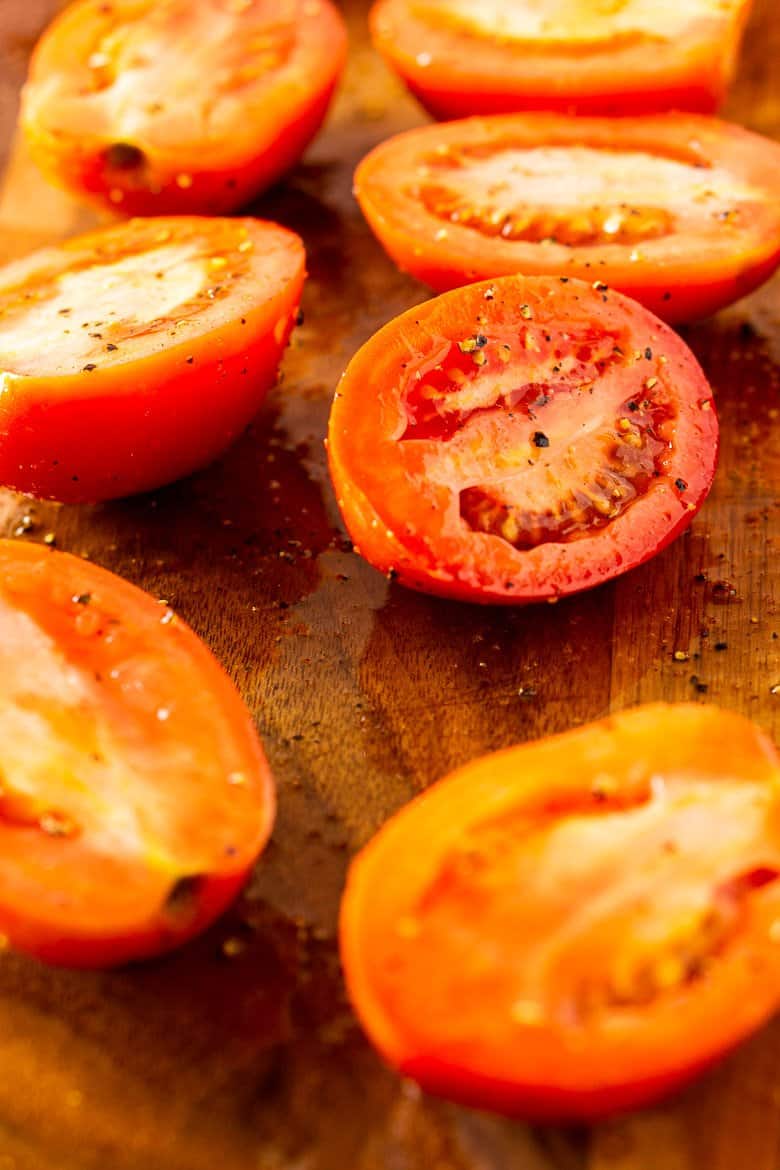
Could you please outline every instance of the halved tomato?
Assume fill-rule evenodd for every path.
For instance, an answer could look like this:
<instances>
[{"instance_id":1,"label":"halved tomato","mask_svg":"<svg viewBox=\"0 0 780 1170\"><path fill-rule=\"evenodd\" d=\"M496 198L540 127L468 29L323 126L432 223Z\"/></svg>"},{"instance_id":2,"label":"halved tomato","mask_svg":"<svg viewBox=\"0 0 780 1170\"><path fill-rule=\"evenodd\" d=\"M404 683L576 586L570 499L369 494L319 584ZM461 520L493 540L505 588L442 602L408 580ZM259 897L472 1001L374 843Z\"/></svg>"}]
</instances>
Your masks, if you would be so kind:
<instances>
[{"instance_id":1,"label":"halved tomato","mask_svg":"<svg viewBox=\"0 0 780 1170\"><path fill-rule=\"evenodd\" d=\"M380 330L351 361L335 397L329 425L329 463L342 515L354 541L369 562L412 588L470 601L516 603L554 598L596 585L647 561L688 525L709 490L716 466L718 427L710 389L697 362L680 338L645 309L602 284L549 277L505 277L494 282L466 286L410 310Z\"/></svg>"},{"instance_id":2,"label":"halved tomato","mask_svg":"<svg viewBox=\"0 0 780 1170\"><path fill-rule=\"evenodd\" d=\"M235 688L200 640L166 607L113 574L75 557L38 545L0 540L0 931L13 946L54 963L82 966L109 965L157 953L184 942L211 922L235 896L270 834L274 813L274 786L252 722Z\"/></svg>"},{"instance_id":3,"label":"halved tomato","mask_svg":"<svg viewBox=\"0 0 780 1170\"><path fill-rule=\"evenodd\" d=\"M756 288L780 263L780 145L731 124L702 116L670 114L630 119L571 118L549 113L478 118L412 130L380 145L363 160L356 173L355 192L369 224L398 265L439 290L480 279L513 273L549 273L600 279L634 297L667 321L686 321L709 314Z\"/></svg>"},{"instance_id":4,"label":"halved tomato","mask_svg":"<svg viewBox=\"0 0 780 1170\"><path fill-rule=\"evenodd\" d=\"M153 488L193 471L219 454L250 421L273 382L295 317L305 275L305 254L300 237L277 225L257 220L184 217L131 220L42 250L0 271L0 483L24 492L70 502L103 500Z\"/></svg>"},{"instance_id":5,"label":"halved tomato","mask_svg":"<svg viewBox=\"0 0 780 1170\"><path fill-rule=\"evenodd\" d=\"M22 101L22 122L33 156L50 179L79 195L124 214L224 213L239 207L275 181L296 162L322 122L346 57L346 31L338 10L325 0L76 0L55 20L36 47Z\"/></svg>"},{"instance_id":6,"label":"halved tomato","mask_svg":"<svg viewBox=\"0 0 780 1170\"><path fill-rule=\"evenodd\" d=\"M486 756L437 784L387 823L352 864L341 912L341 952L351 1000L369 1036L389 1063L435 1093L481 1107L534 1118L589 1118L640 1105L684 1083L761 1025L780 1004L780 760L763 733L740 715L692 704L646 706L569 733Z\"/></svg>"},{"instance_id":7,"label":"halved tomato","mask_svg":"<svg viewBox=\"0 0 780 1170\"><path fill-rule=\"evenodd\" d=\"M631 114L677 109L712 113L723 98L734 71L751 0L378 0L370 13L374 44L425 107L438 118L540 109L586 114Z\"/></svg>"}]
</instances>

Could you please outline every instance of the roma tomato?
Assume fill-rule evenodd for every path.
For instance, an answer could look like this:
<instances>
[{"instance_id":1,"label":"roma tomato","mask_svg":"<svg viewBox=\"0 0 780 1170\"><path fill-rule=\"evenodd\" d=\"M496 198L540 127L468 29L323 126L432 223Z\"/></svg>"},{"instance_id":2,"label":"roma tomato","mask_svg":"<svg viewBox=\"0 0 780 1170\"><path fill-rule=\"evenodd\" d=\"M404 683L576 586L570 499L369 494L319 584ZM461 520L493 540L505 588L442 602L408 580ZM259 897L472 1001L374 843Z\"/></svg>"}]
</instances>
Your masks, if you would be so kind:
<instances>
[{"instance_id":1,"label":"roma tomato","mask_svg":"<svg viewBox=\"0 0 780 1170\"><path fill-rule=\"evenodd\" d=\"M485 757L440 782L392 819L358 857L350 871L341 914L341 944L345 973L353 1004L369 1036L389 1063L433 1092L467 1103L532 1118L590 1118L638 1106L682 1084L762 1024L780 1002L780 817L780 764L772 746L755 726L737 714L691 704L640 708L569 733Z\"/></svg>"},{"instance_id":2,"label":"roma tomato","mask_svg":"<svg viewBox=\"0 0 780 1170\"><path fill-rule=\"evenodd\" d=\"M347 53L344 22L330 0L109 0L76 0L52 24L36 47L22 101L22 124L34 158L49 178L79 195L124 214L225 213L239 207L276 180L296 162L322 122Z\"/></svg>"},{"instance_id":3,"label":"roma tomato","mask_svg":"<svg viewBox=\"0 0 780 1170\"><path fill-rule=\"evenodd\" d=\"M516 603L554 598L596 585L648 560L687 526L709 491L716 464L718 432L711 391L693 355L677 335L640 306L601 284L549 277L504 277L494 282L466 286L414 308L380 330L351 361L334 400L329 427L330 468L343 518L359 550L376 568L419 590L470 601Z\"/></svg>"},{"instance_id":4,"label":"roma tomato","mask_svg":"<svg viewBox=\"0 0 780 1170\"><path fill-rule=\"evenodd\" d=\"M636 299L669 322L687 321L711 313L755 288L769 276L780 260L780 145L736 126L703 116L670 114L630 119L572 118L551 113L476 118L413 130L383 143L364 159L356 173L355 192L370 226L398 265L439 290L490 277L520 272L526 275L549 273L601 279Z\"/></svg>"},{"instance_id":5,"label":"roma tomato","mask_svg":"<svg viewBox=\"0 0 780 1170\"><path fill-rule=\"evenodd\" d=\"M178 945L207 926L235 896L270 834L274 812L274 787L250 717L232 683L193 632L160 603L114 575L80 559L38 545L0 540L0 741L2 745L0 812L0 931L13 946L52 963L101 967L147 956Z\"/></svg>"},{"instance_id":6,"label":"roma tomato","mask_svg":"<svg viewBox=\"0 0 780 1170\"><path fill-rule=\"evenodd\" d=\"M378 0L370 15L375 46L433 116L441 118L541 109L583 114L632 114L677 109L713 113L722 99L733 74L750 0L559 0L392 0Z\"/></svg>"},{"instance_id":7,"label":"roma tomato","mask_svg":"<svg viewBox=\"0 0 780 1170\"><path fill-rule=\"evenodd\" d=\"M219 454L250 421L272 383L295 317L305 275L305 253L298 236L277 225L256 220L179 217L128 221L38 252L0 271L0 483L24 492L70 502L103 500L153 488L193 471Z\"/></svg>"}]
</instances>

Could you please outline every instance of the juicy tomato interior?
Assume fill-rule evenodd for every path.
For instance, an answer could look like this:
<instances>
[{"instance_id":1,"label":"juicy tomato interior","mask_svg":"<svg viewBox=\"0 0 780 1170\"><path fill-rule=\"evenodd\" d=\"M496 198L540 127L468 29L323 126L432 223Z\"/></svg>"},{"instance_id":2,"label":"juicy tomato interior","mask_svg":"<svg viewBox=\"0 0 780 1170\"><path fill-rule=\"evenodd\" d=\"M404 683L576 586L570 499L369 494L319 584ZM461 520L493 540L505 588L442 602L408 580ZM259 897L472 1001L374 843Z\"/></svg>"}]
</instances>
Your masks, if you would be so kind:
<instances>
[{"instance_id":1,"label":"juicy tomato interior","mask_svg":"<svg viewBox=\"0 0 780 1170\"><path fill-rule=\"evenodd\" d=\"M477 0L378 0L371 13L374 42L426 107L438 117L450 118L471 114L546 109L571 112L620 114L682 109L712 112L717 106L733 73L741 31L749 10L749 0L598 0Z\"/></svg>"},{"instance_id":2,"label":"juicy tomato interior","mask_svg":"<svg viewBox=\"0 0 780 1170\"><path fill-rule=\"evenodd\" d=\"M0 541L0 823L0 930L13 945L54 962L91 965L119 962L169 948L205 927L234 896L270 833L274 808L273 783L248 714L231 683L196 636L166 607L113 575L79 559L38 546Z\"/></svg>"},{"instance_id":3,"label":"juicy tomato interior","mask_svg":"<svg viewBox=\"0 0 780 1170\"><path fill-rule=\"evenodd\" d=\"M341 918L342 953L351 997L364 1026L389 1062L430 1089L473 1104L534 1116L591 1116L637 1105L684 1081L766 1020L778 1003L777 915L780 910L780 838L777 803L780 769L775 751L758 729L741 717L709 707L656 705L634 710L592 726L483 758L441 782L392 819L358 857L350 872Z\"/></svg>"},{"instance_id":4,"label":"juicy tomato interior","mask_svg":"<svg viewBox=\"0 0 780 1170\"><path fill-rule=\"evenodd\" d=\"M715 310L744 294L768 277L780 259L780 215L775 194L780 177L780 146L734 125L695 115L672 115L616 120L533 114L479 118L414 130L383 143L362 162L356 174L356 194L373 230L399 265L439 289L513 272L552 273L603 279L670 321L688 320Z\"/></svg>"},{"instance_id":5,"label":"juicy tomato interior","mask_svg":"<svg viewBox=\"0 0 780 1170\"><path fill-rule=\"evenodd\" d=\"M37 46L23 100L23 123L37 160L51 177L78 192L130 214L157 214L175 211L221 213L241 205L292 166L321 124L346 56L346 36L342 18L329 0L92 0L78 0L54 22Z\"/></svg>"},{"instance_id":6,"label":"juicy tomato interior","mask_svg":"<svg viewBox=\"0 0 780 1170\"><path fill-rule=\"evenodd\" d=\"M154 487L195 469L218 454L249 422L272 383L296 313L304 278L305 256L300 238L283 228L258 220L179 217L128 221L38 252L0 271L0 369L5 389L0 401L0 481L19 490L71 501L104 499Z\"/></svg>"},{"instance_id":7,"label":"juicy tomato interior","mask_svg":"<svg viewBox=\"0 0 780 1170\"><path fill-rule=\"evenodd\" d=\"M329 429L330 465L343 517L360 551L377 567L415 588L476 601L522 602L572 592L598 583L646 560L688 524L710 487L716 461L717 425L708 385L688 348L662 323L618 294L577 281L516 277L464 288L409 311L375 335L350 364L335 399Z\"/></svg>"}]
</instances>

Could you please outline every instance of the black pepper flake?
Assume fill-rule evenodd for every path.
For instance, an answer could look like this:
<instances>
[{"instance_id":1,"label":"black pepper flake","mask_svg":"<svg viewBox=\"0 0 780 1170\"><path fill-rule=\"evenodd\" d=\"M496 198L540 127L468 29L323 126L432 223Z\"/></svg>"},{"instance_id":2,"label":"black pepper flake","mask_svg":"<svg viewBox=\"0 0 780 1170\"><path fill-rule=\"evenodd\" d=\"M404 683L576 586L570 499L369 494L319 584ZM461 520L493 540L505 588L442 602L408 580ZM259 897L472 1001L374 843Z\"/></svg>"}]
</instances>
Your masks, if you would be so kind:
<instances>
[{"instance_id":1,"label":"black pepper flake","mask_svg":"<svg viewBox=\"0 0 780 1170\"><path fill-rule=\"evenodd\" d=\"M649 361L652 360L653 354L652 348L649 346L647 346L644 351L644 355L645 359Z\"/></svg>"},{"instance_id":2,"label":"black pepper flake","mask_svg":"<svg viewBox=\"0 0 780 1170\"><path fill-rule=\"evenodd\" d=\"M189 356L185 359L187 364L193 364L194 360L194 356Z\"/></svg>"},{"instance_id":3,"label":"black pepper flake","mask_svg":"<svg viewBox=\"0 0 780 1170\"><path fill-rule=\"evenodd\" d=\"M112 343L108 343L105 347L106 350L110 352L116 351L118 348L116 344Z\"/></svg>"},{"instance_id":4,"label":"black pepper flake","mask_svg":"<svg viewBox=\"0 0 780 1170\"><path fill-rule=\"evenodd\" d=\"M675 486L680 492L684 492L687 488L687 482L680 478L675 479Z\"/></svg>"},{"instance_id":5,"label":"black pepper flake","mask_svg":"<svg viewBox=\"0 0 780 1170\"><path fill-rule=\"evenodd\" d=\"M570 278L563 276L562 275L559 279L561 283L568 283Z\"/></svg>"},{"instance_id":6,"label":"black pepper flake","mask_svg":"<svg viewBox=\"0 0 780 1170\"><path fill-rule=\"evenodd\" d=\"M89 605L92 599L91 593L87 592L78 595L74 595L72 599L73 603L78 605L85 606Z\"/></svg>"},{"instance_id":7,"label":"black pepper flake","mask_svg":"<svg viewBox=\"0 0 780 1170\"><path fill-rule=\"evenodd\" d=\"M629 411L635 412L639 410L639 404L635 401L630 401L628 404Z\"/></svg>"},{"instance_id":8,"label":"black pepper flake","mask_svg":"<svg viewBox=\"0 0 780 1170\"><path fill-rule=\"evenodd\" d=\"M715 651L724 651L728 649L728 643L724 641L719 641L714 644Z\"/></svg>"},{"instance_id":9,"label":"black pepper flake","mask_svg":"<svg viewBox=\"0 0 780 1170\"><path fill-rule=\"evenodd\" d=\"M690 682L696 691L698 693L703 694L708 692L709 688L708 684L701 681L696 674L690 676Z\"/></svg>"},{"instance_id":10,"label":"black pepper flake","mask_svg":"<svg viewBox=\"0 0 780 1170\"><path fill-rule=\"evenodd\" d=\"M532 436L532 443L538 448L547 448L551 444L549 439L543 432L537 431Z\"/></svg>"},{"instance_id":11,"label":"black pepper flake","mask_svg":"<svg viewBox=\"0 0 780 1170\"><path fill-rule=\"evenodd\" d=\"M88 363L82 368L83 372L91 372L97 368L95 363Z\"/></svg>"}]
</instances>

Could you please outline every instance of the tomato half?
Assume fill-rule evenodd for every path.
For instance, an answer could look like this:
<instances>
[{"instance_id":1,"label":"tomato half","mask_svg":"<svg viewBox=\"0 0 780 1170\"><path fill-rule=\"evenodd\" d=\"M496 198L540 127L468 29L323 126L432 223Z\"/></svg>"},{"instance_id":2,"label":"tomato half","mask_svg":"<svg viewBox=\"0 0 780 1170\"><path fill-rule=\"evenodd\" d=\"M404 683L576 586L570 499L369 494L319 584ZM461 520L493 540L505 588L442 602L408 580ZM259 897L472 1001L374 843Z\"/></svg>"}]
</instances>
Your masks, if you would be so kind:
<instances>
[{"instance_id":1,"label":"tomato half","mask_svg":"<svg viewBox=\"0 0 780 1170\"><path fill-rule=\"evenodd\" d=\"M743 717L711 707L658 705L641 708L568 733L485 757L440 782L392 819L358 857L350 871L341 914L341 950L350 997L369 1036L389 1063L436 1093L474 1105L534 1118L588 1118L640 1105L682 1084L763 1023L780 1003L780 816L780 760L763 734Z\"/></svg>"},{"instance_id":2,"label":"tomato half","mask_svg":"<svg viewBox=\"0 0 780 1170\"><path fill-rule=\"evenodd\" d=\"M0 540L0 841L0 930L11 945L54 963L82 966L109 965L157 953L185 941L210 923L235 896L270 834L274 813L273 783L250 717L232 683L194 633L159 602L112 574L78 558L39 545Z\"/></svg>"},{"instance_id":3,"label":"tomato half","mask_svg":"<svg viewBox=\"0 0 780 1170\"><path fill-rule=\"evenodd\" d=\"M0 271L0 483L21 491L65 501L98 501L153 488L193 471L219 454L250 421L273 382L295 317L305 275L305 255L300 237L277 225L256 220L179 217L128 221L38 252Z\"/></svg>"},{"instance_id":4,"label":"tomato half","mask_svg":"<svg viewBox=\"0 0 780 1170\"><path fill-rule=\"evenodd\" d=\"M498 275L549 273L601 279L641 302L667 321L688 321L715 311L760 285L780 263L780 145L728 123L696 115L662 115L629 119L572 118L560 115L530 114L477 118L413 130L381 144L363 160L356 173L355 192L370 226L398 265L439 290Z\"/></svg>"},{"instance_id":5,"label":"tomato half","mask_svg":"<svg viewBox=\"0 0 780 1170\"><path fill-rule=\"evenodd\" d=\"M322 122L346 56L346 31L338 9L325 0L76 0L53 22L35 49L22 102L22 125L35 160L50 179L75 193L125 214L224 213L239 207L275 181L296 162Z\"/></svg>"},{"instance_id":6,"label":"tomato half","mask_svg":"<svg viewBox=\"0 0 780 1170\"><path fill-rule=\"evenodd\" d=\"M583 114L631 114L678 109L712 113L723 98L734 71L751 0L378 0L370 13L374 44L425 107L438 118L541 109Z\"/></svg>"},{"instance_id":7,"label":"tomato half","mask_svg":"<svg viewBox=\"0 0 780 1170\"><path fill-rule=\"evenodd\" d=\"M696 360L678 336L639 305L602 285L551 277L504 277L494 282L465 286L410 310L380 330L350 362L334 400L329 427L330 468L343 518L358 549L374 566L416 589L471 601L517 603L553 598L594 586L648 560L687 526L709 491L716 466L718 431L711 391Z\"/></svg>"}]
</instances>

